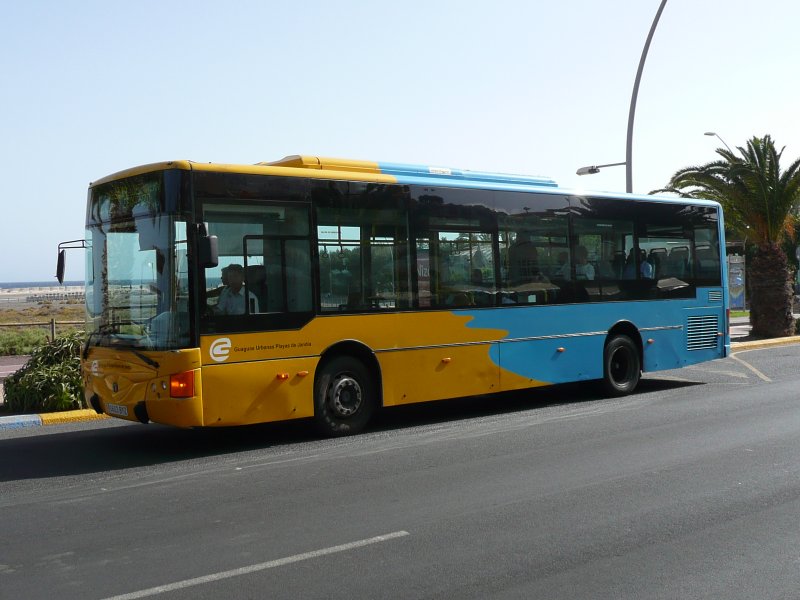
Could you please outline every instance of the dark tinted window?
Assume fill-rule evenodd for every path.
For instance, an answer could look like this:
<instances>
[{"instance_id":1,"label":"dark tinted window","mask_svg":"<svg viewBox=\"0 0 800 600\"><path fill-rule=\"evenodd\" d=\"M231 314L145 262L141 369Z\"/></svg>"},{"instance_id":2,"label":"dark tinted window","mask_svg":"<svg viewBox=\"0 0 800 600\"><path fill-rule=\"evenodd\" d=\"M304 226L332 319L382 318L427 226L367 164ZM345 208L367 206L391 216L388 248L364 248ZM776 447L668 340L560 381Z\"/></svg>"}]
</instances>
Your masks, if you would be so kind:
<instances>
[{"instance_id":1,"label":"dark tinted window","mask_svg":"<svg viewBox=\"0 0 800 600\"><path fill-rule=\"evenodd\" d=\"M307 181L267 177L200 173L196 188L201 221L205 223L209 234L218 237L219 265L202 271L200 279L201 332L218 332L297 328L311 318L314 307L310 217Z\"/></svg>"},{"instance_id":2,"label":"dark tinted window","mask_svg":"<svg viewBox=\"0 0 800 600\"><path fill-rule=\"evenodd\" d=\"M638 202L594 198L574 197L571 201L573 232L572 238L573 256L584 256L594 283L581 283L580 278L576 278L576 293L582 293L581 287L585 289L584 299L595 300L667 298L694 297L698 285L720 285L720 273L716 213L712 208L654 202ZM573 257L573 269L579 268Z\"/></svg>"},{"instance_id":3,"label":"dark tinted window","mask_svg":"<svg viewBox=\"0 0 800 600\"><path fill-rule=\"evenodd\" d=\"M492 209L493 192L444 188L412 188L415 243L416 278L414 305L422 308L479 307L493 306L498 302L497 293L498 264L496 259L498 237L496 215Z\"/></svg>"},{"instance_id":4,"label":"dark tinted window","mask_svg":"<svg viewBox=\"0 0 800 600\"><path fill-rule=\"evenodd\" d=\"M411 307L408 238L408 195L402 186L376 184L328 182L322 181L312 184L312 193L317 210L316 215L320 286L320 309L322 313L377 311L404 309Z\"/></svg>"},{"instance_id":5,"label":"dark tinted window","mask_svg":"<svg viewBox=\"0 0 800 600\"><path fill-rule=\"evenodd\" d=\"M553 195L499 192L497 196L501 271L501 301L503 305L520 304L544 304L565 302L569 298L571 274L569 259L570 254L569 237L568 204L565 196Z\"/></svg>"}]
</instances>

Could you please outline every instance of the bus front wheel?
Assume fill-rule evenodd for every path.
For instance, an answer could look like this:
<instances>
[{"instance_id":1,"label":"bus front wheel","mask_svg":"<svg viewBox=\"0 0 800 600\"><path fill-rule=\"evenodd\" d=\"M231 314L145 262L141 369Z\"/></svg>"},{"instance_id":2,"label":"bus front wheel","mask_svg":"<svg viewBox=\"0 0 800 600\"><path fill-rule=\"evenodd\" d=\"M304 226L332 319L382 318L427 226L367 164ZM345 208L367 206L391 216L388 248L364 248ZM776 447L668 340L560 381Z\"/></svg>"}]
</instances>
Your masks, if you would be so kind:
<instances>
[{"instance_id":1,"label":"bus front wheel","mask_svg":"<svg viewBox=\"0 0 800 600\"><path fill-rule=\"evenodd\" d=\"M612 396L622 396L632 393L637 386L640 378L641 368L639 353L636 345L627 335L617 335L609 340L605 346L603 362L603 387L606 394Z\"/></svg>"},{"instance_id":2,"label":"bus front wheel","mask_svg":"<svg viewBox=\"0 0 800 600\"><path fill-rule=\"evenodd\" d=\"M314 412L318 429L327 436L343 436L357 433L365 427L375 410L376 395L374 382L367 368L357 359L347 356L339 356L323 364L319 370L315 385Z\"/></svg>"}]
</instances>

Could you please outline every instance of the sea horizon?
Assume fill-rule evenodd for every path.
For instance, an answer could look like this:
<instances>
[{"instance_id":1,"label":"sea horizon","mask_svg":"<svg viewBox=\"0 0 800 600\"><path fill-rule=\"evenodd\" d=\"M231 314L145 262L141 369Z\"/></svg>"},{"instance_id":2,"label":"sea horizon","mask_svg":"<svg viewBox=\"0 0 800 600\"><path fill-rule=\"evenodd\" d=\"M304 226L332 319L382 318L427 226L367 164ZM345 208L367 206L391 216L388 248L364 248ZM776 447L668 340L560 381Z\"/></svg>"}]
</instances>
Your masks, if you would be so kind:
<instances>
[{"instance_id":1,"label":"sea horizon","mask_svg":"<svg viewBox=\"0 0 800 600\"><path fill-rule=\"evenodd\" d=\"M50 281L36 281L14 282L0 282L0 289L9 289L14 288L21 289L28 288L51 287L65 287L84 286L84 280L65 281L62 286L55 278Z\"/></svg>"}]
</instances>

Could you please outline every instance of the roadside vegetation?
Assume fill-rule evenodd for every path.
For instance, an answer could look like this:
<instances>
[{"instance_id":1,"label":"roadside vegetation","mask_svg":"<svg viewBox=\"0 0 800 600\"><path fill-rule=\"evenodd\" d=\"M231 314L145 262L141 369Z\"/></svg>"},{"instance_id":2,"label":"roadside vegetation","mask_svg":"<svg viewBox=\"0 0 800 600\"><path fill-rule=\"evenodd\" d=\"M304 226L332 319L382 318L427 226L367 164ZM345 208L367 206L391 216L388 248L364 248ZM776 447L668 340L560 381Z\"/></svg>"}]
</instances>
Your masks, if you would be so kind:
<instances>
[{"instance_id":1,"label":"roadside vegetation","mask_svg":"<svg viewBox=\"0 0 800 600\"><path fill-rule=\"evenodd\" d=\"M798 205L800 201L800 158L781 168L782 149L777 149L770 135L749 139L745 147L737 147L735 152L727 148L716 149L720 159L703 165L687 167L675 172L666 188L656 191L674 193L683 197L709 199L719 202L724 208L727 227L747 243L751 335L765 338L791 335L796 331L792 310L792 278L796 267L793 263L793 251L787 254L786 247L794 249Z\"/></svg>"},{"instance_id":2,"label":"roadside vegetation","mask_svg":"<svg viewBox=\"0 0 800 600\"><path fill-rule=\"evenodd\" d=\"M83 332L73 331L60 336L33 349L30 359L23 367L5 379L3 383L5 406L5 411L12 413L40 413L85 408L81 387L80 358L84 337Z\"/></svg>"},{"instance_id":3,"label":"roadside vegetation","mask_svg":"<svg viewBox=\"0 0 800 600\"><path fill-rule=\"evenodd\" d=\"M56 322L75 321L83 321L85 313L84 304L80 303L44 303L33 305L21 305L17 307L0 307L0 324L21 323L48 323L53 318ZM0 355L23 355L30 354L34 349L47 341L49 334L49 327L44 325L28 325L19 327L0 327ZM59 325L57 331L57 335L81 329L80 325L76 326Z\"/></svg>"}]
</instances>

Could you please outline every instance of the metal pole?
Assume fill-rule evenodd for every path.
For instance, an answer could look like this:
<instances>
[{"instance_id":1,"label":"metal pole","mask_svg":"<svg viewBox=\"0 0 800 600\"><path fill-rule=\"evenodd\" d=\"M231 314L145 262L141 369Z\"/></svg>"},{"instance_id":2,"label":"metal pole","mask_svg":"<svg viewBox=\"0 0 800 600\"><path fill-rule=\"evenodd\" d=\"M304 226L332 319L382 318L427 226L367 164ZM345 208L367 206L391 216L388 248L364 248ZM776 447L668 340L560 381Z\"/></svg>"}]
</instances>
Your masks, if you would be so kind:
<instances>
[{"instance_id":1,"label":"metal pole","mask_svg":"<svg viewBox=\"0 0 800 600\"><path fill-rule=\"evenodd\" d=\"M632 193L632 146L633 128L636 104L639 86L644 65L651 41L655 30L667 0L662 0L651 27L644 46L640 60L634 84L629 113L627 135L626 158L626 193Z\"/></svg>"},{"instance_id":2,"label":"metal pole","mask_svg":"<svg viewBox=\"0 0 800 600\"><path fill-rule=\"evenodd\" d=\"M598 173L600 169L607 167L616 166L626 165L626 162L619 162L615 163L611 163L598 165L592 165L584 167L579 168L576 172L577 175L581 175L594 174Z\"/></svg>"},{"instance_id":3,"label":"metal pole","mask_svg":"<svg viewBox=\"0 0 800 600\"><path fill-rule=\"evenodd\" d=\"M730 147L721 136L715 132L705 132L705 134L703 135L710 136L714 136L718 138L724 145L731 154L733 154L733 152L731 148Z\"/></svg>"}]
</instances>

